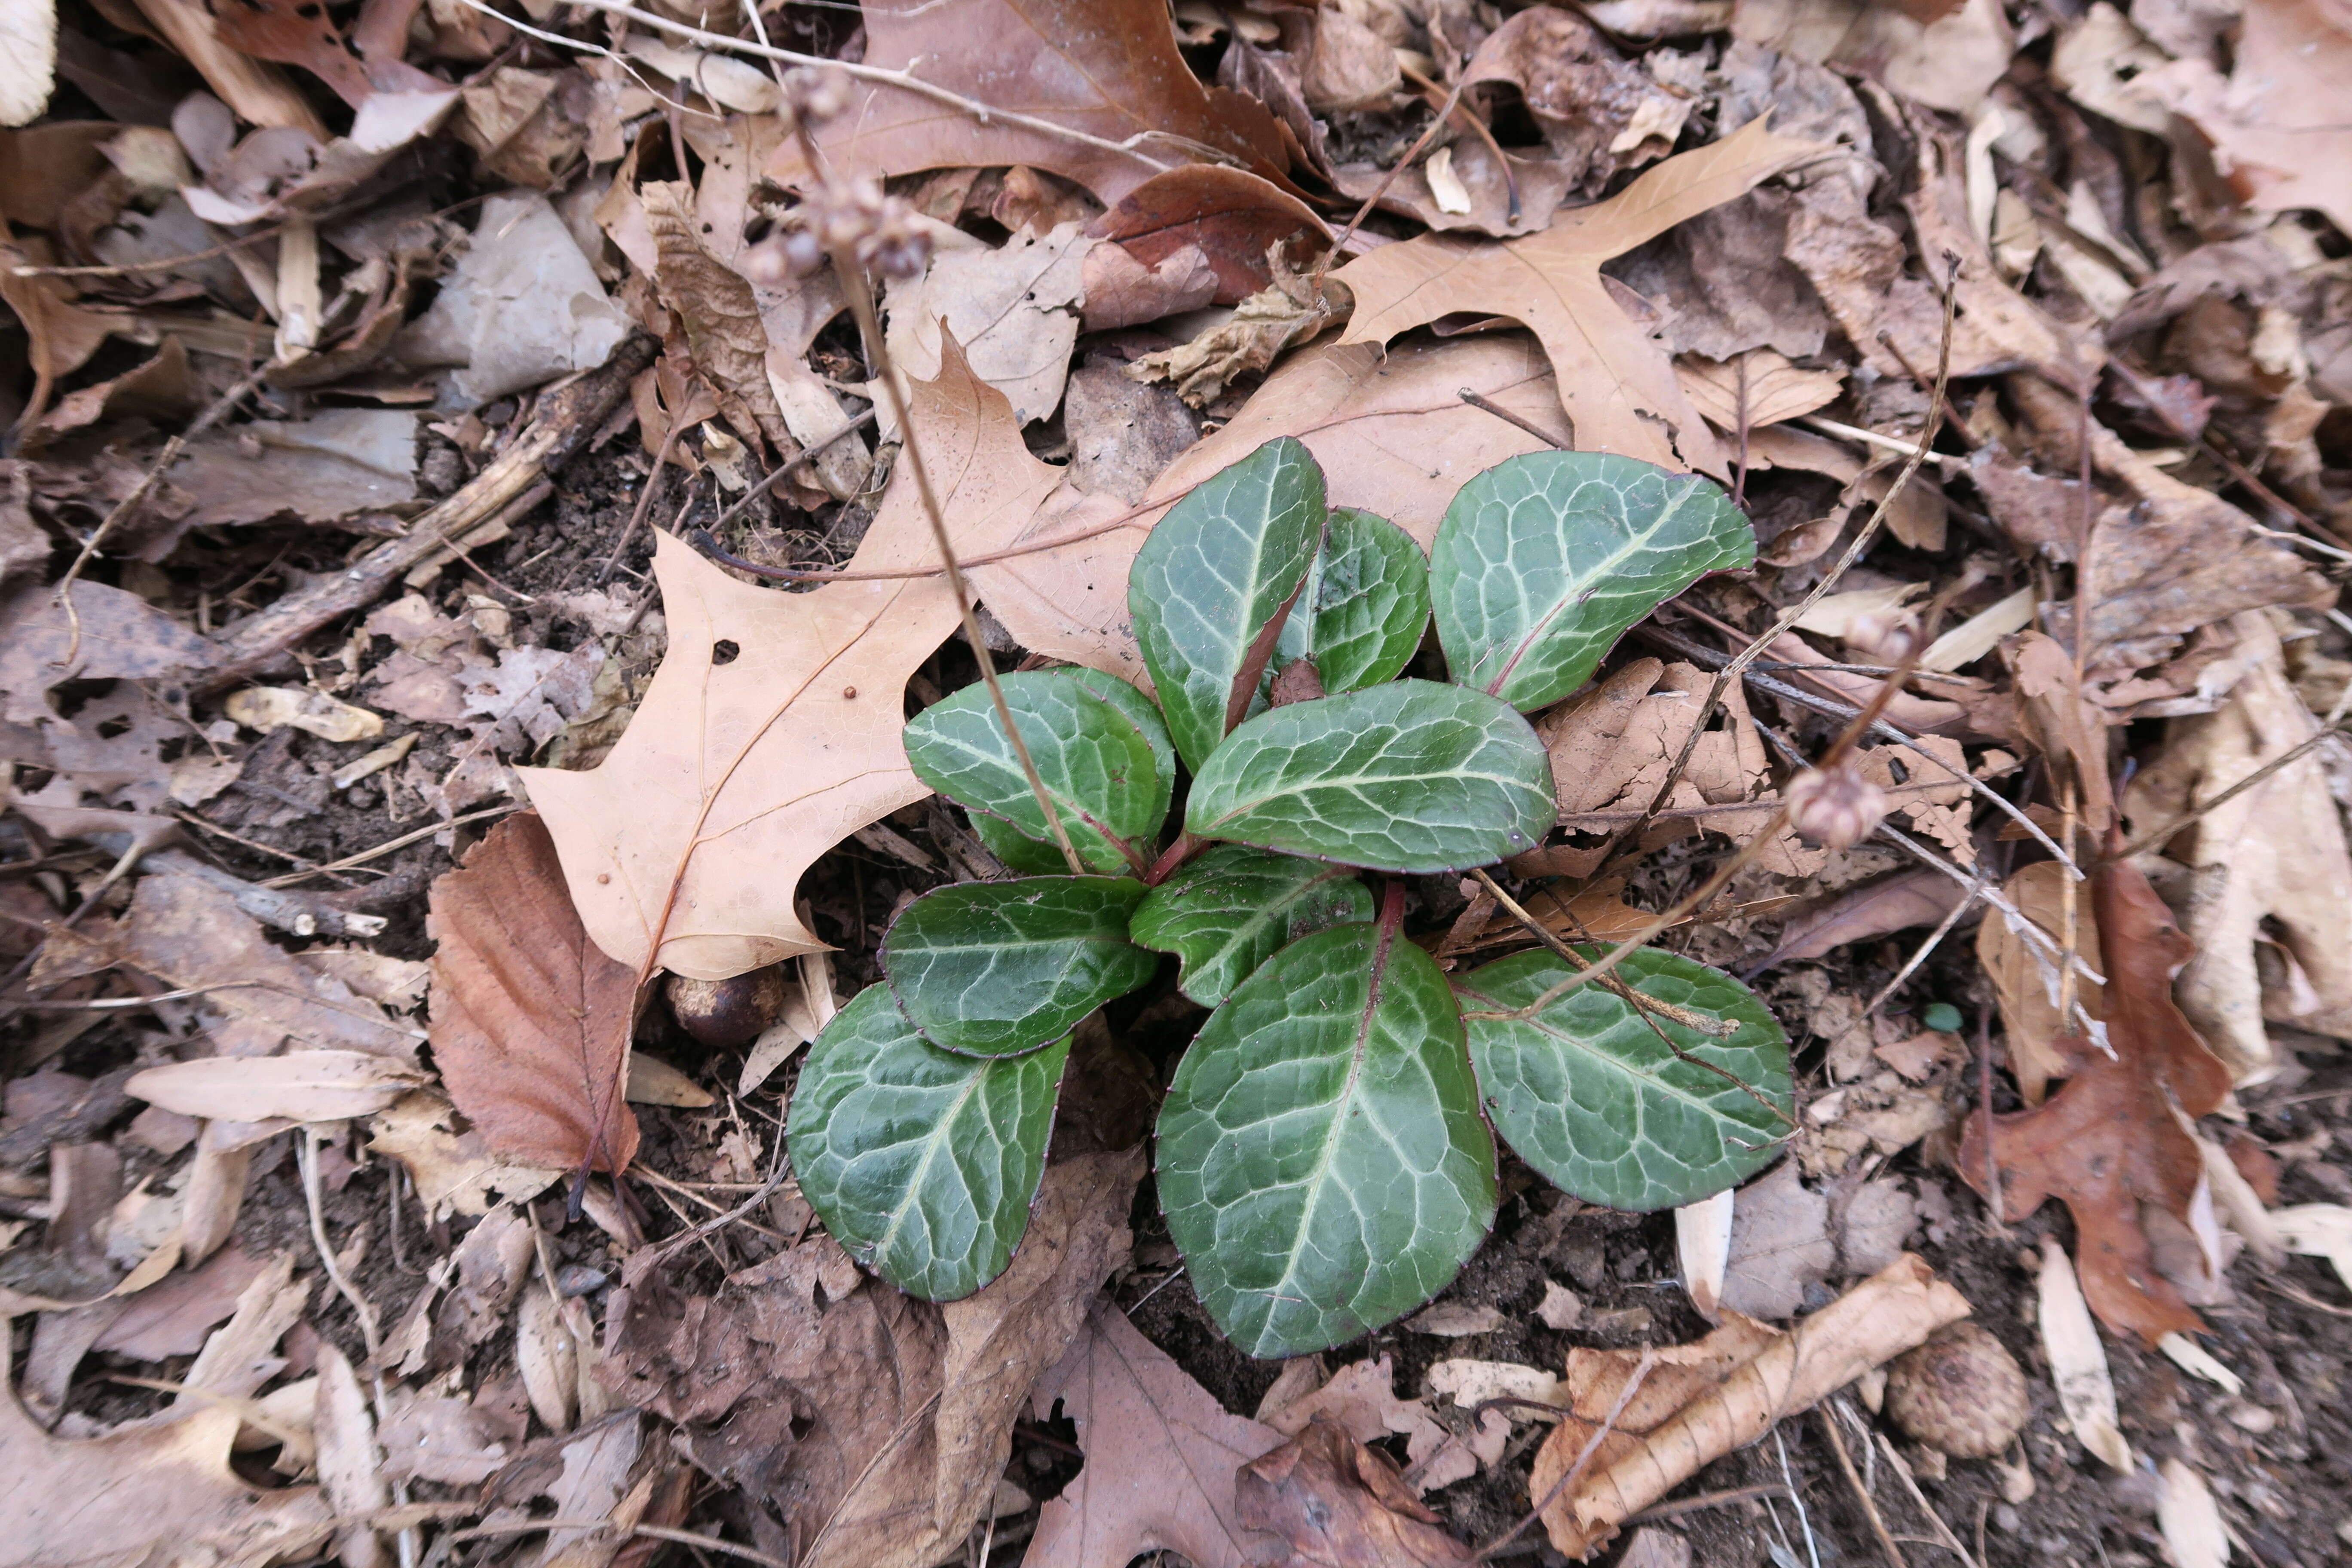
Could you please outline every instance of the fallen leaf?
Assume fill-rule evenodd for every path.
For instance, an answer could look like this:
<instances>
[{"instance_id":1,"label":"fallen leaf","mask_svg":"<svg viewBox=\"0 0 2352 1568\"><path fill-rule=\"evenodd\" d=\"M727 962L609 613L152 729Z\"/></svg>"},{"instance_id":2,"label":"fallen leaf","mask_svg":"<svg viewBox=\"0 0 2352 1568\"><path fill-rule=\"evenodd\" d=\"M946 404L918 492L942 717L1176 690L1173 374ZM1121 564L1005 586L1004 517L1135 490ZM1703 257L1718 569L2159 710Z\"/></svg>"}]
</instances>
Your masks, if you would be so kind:
<instances>
[{"instance_id":1,"label":"fallen leaf","mask_svg":"<svg viewBox=\"0 0 2352 1568\"><path fill-rule=\"evenodd\" d=\"M1976 952L1994 986L2004 1027L2009 1066L2029 1107L2043 1103L2051 1079L2066 1076L2069 1057L2059 1042L2078 1033L2057 1011L2060 995L2059 955L2064 948L2063 890L2068 873L2055 861L2040 861L2019 869L2002 885L2002 894L2040 934L2041 942L2028 942L2005 911L1989 909L1979 929ZM2101 952L2099 930L2087 889L2077 883L2074 950L2081 955ZM2103 986L2079 973L2074 988L2077 1000L2094 1020L2104 1017Z\"/></svg>"},{"instance_id":2,"label":"fallen leaf","mask_svg":"<svg viewBox=\"0 0 2352 1568\"><path fill-rule=\"evenodd\" d=\"M394 1059L361 1051L311 1050L268 1057L213 1057L144 1069L128 1081L125 1091L179 1114L215 1120L256 1122L279 1118L299 1121L335 1121L380 1110L425 1080L426 1075Z\"/></svg>"},{"instance_id":3,"label":"fallen leaf","mask_svg":"<svg viewBox=\"0 0 2352 1568\"><path fill-rule=\"evenodd\" d=\"M1537 1310L1537 1316L1546 1326L1559 1331L1565 1331L1577 1328L1585 1315L1584 1302L1575 1292L1553 1280L1546 1279L1544 1299Z\"/></svg>"},{"instance_id":4,"label":"fallen leaf","mask_svg":"<svg viewBox=\"0 0 2352 1568\"><path fill-rule=\"evenodd\" d=\"M173 1272L153 1286L126 1300L91 1344L91 1350L114 1352L134 1361L159 1361L176 1356L192 1356L201 1350L210 1330L234 1311L238 1300L267 1266L230 1242L196 1268Z\"/></svg>"},{"instance_id":5,"label":"fallen leaf","mask_svg":"<svg viewBox=\"0 0 2352 1568\"><path fill-rule=\"evenodd\" d=\"M517 1164L492 1152L481 1130L457 1115L447 1097L431 1089L407 1094L369 1120L370 1152L399 1160L406 1169L428 1220L444 1221L452 1214L481 1215L500 1201L528 1201L565 1174L562 1170Z\"/></svg>"},{"instance_id":6,"label":"fallen leaf","mask_svg":"<svg viewBox=\"0 0 2352 1568\"><path fill-rule=\"evenodd\" d=\"M1908 1254L1783 1334L1736 1314L1703 1342L1667 1350L1601 1439L1580 1478L1543 1511L1554 1547L1577 1559L1616 1534L1620 1526L1711 1461L1759 1437L1783 1417L1802 1412L1860 1374L1923 1342L1937 1328L1969 1315L1969 1304L1918 1258ZM1528 1483L1536 1498L1550 1493L1622 1395L1641 1357L1635 1352L1571 1350L1564 1390L1571 1396L1569 1412L1540 1448Z\"/></svg>"},{"instance_id":7,"label":"fallen leaf","mask_svg":"<svg viewBox=\"0 0 2352 1568\"><path fill-rule=\"evenodd\" d=\"M2231 1535L2210 1491L2200 1474L2179 1457L2168 1457L2159 1467L2160 1492L2158 1502L2158 1522L2168 1559L2175 1568L2225 1568L2231 1555Z\"/></svg>"},{"instance_id":8,"label":"fallen leaf","mask_svg":"<svg viewBox=\"0 0 2352 1568\"><path fill-rule=\"evenodd\" d=\"M1069 483L1087 494L1108 496L1129 505L1139 503L1164 470L1200 439L1200 421L1172 387L1138 384L1118 365L1093 363L1072 371L1063 404L1064 428L1071 447Z\"/></svg>"},{"instance_id":9,"label":"fallen leaf","mask_svg":"<svg viewBox=\"0 0 2352 1568\"><path fill-rule=\"evenodd\" d=\"M2158 1205L2186 1224L2195 1205L2210 1205L2202 1154L2179 1116L2194 1119L2214 1110L2230 1089L2230 1071L2206 1047L2171 996L2171 976L2196 951L2139 871L2109 858L2093 871L2092 891L2105 976L2105 1034L2112 1054L2085 1040L2068 1042L2074 1073L2042 1107L1994 1119L1992 1155L2000 1166L2004 1218L2020 1222L2051 1195L2063 1199L2075 1221L2084 1296L2110 1329L2137 1331L2150 1345L2169 1331L2198 1331L2202 1321L2156 1271L2138 1213L2142 1204ZM1987 1168L1986 1129L1981 1117L1970 1118L1958 1162L1961 1174L1982 1193Z\"/></svg>"},{"instance_id":10,"label":"fallen leaf","mask_svg":"<svg viewBox=\"0 0 2352 1568\"><path fill-rule=\"evenodd\" d=\"M1970 114L2009 67L2017 42L1998 0L1965 0L1964 4L1928 6L1932 20L1912 14L1914 7L1857 0L1772 0L1735 8L1734 30L1738 38L1872 76L1907 99L1963 116Z\"/></svg>"},{"instance_id":11,"label":"fallen leaf","mask_svg":"<svg viewBox=\"0 0 2352 1568\"><path fill-rule=\"evenodd\" d=\"M1736 1194L1727 1189L1710 1197L1675 1209L1677 1250L1685 1288L1700 1315L1711 1321L1720 1321L1717 1308L1722 1297L1732 1240Z\"/></svg>"},{"instance_id":12,"label":"fallen leaf","mask_svg":"<svg viewBox=\"0 0 2352 1568\"><path fill-rule=\"evenodd\" d=\"M22 583L0 601L0 623L10 630L0 643L0 720L13 725L54 725L60 718L46 699L50 689L74 679L157 679L188 676L209 667L217 657L211 642L129 592L85 580L75 581L68 595L81 631L77 645L72 624L53 588L36 583Z\"/></svg>"},{"instance_id":13,"label":"fallen leaf","mask_svg":"<svg viewBox=\"0 0 2352 1568\"><path fill-rule=\"evenodd\" d=\"M477 1486L507 1465L526 1434L525 1412L518 1405L494 1401L488 1386L471 1397L429 1394L404 1389L387 1390L388 1414L378 1433L384 1456L384 1475L389 1480L421 1479L454 1486ZM514 1392L511 1377L503 1385L509 1396ZM563 1431L563 1424L551 1423L551 1430Z\"/></svg>"},{"instance_id":14,"label":"fallen leaf","mask_svg":"<svg viewBox=\"0 0 2352 1568\"><path fill-rule=\"evenodd\" d=\"M431 1036L436 1063L455 1103L495 1152L533 1165L624 1171L635 1152L639 1129L621 1093L638 986L628 969L593 946L571 903L550 834L535 814L519 813L499 822L458 868L434 882L426 929L438 944L432 960Z\"/></svg>"},{"instance_id":15,"label":"fallen leaf","mask_svg":"<svg viewBox=\"0 0 2352 1568\"><path fill-rule=\"evenodd\" d=\"M2198 951L2174 987L2184 1013L2242 1081L2277 1064L2264 1019L2322 1034L2352 1038L2352 858L2321 756L2302 758L2205 814L2162 846L2164 854L2192 871L2180 919ZM2130 782L2125 805L2136 828L2144 832L2185 816L2315 734L2319 728L2287 676L2276 631L2266 611L2252 611L2231 618L2250 668L2215 713L2170 720L2162 753Z\"/></svg>"},{"instance_id":16,"label":"fallen leaf","mask_svg":"<svg viewBox=\"0 0 2352 1568\"><path fill-rule=\"evenodd\" d=\"M1219 163L1184 165L1144 181L1087 226L1088 237L1107 242L1086 251L1083 268L1084 326L1092 331L1140 323L1210 304L1235 304L1273 283L1267 254L1280 245L1292 265L1303 265L1309 251L1328 244L1329 231L1310 207L1257 175Z\"/></svg>"},{"instance_id":17,"label":"fallen leaf","mask_svg":"<svg viewBox=\"0 0 2352 1568\"><path fill-rule=\"evenodd\" d=\"M2347 1287L2352 1287L2352 1209L2334 1204L2305 1204L2271 1211L2270 1218L2284 1246L2291 1251L2326 1258Z\"/></svg>"},{"instance_id":18,"label":"fallen leaf","mask_svg":"<svg viewBox=\"0 0 2352 1568\"><path fill-rule=\"evenodd\" d=\"M138 1563L161 1555L215 1554L220 1560L262 1562L299 1557L327 1539L333 1510L315 1486L257 1490L230 1470L229 1452L242 1420L235 1409L195 1404L171 1420L127 1426L93 1440L54 1439L27 1417L13 1389L0 1390L0 1510L10 1521L11 1558L27 1568L70 1568L97 1560Z\"/></svg>"},{"instance_id":19,"label":"fallen leaf","mask_svg":"<svg viewBox=\"0 0 2352 1568\"><path fill-rule=\"evenodd\" d=\"M1798 366L1785 355L1768 348L1758 348L1738 357L1736 362L1721 362L1695 354L1677 355L1674 363L1677 380L1695 408L1724 433L1736 435L1743 420L1750 432L1779 424L1827 405L1840 396L1845 378L1840 370Z\"/></svg>"},{"instance_id":20,"label":"fallen leaf","mask_svg":"<svg viewBox=\"0 0 2352 1568\"><path fill-rule=\"evenodd\" d=\"M1392 1357L1382 1355L1345 1365L1318 1387L1269 1410L1262 1405L1259 1419L1282 1436L1296 1437L1315 1419L1334 1422L1356 1441L1369 1443L1401 1435L1406 1437L1408 1458L1422 1468L1414 1484L1415 1491L1443 1487L1474 1473L1477 1466L1472 1447L1454 1447L1447 1453L1448 1435L1423 1400L1399 1398L1394 1390ZM1495 1439L1496 1454L1508 1428L1507 1420L1491 1419L1485 1425ZM1313 1365L1312 1358L1301 1358L1301 1364Z\"/></svg>"},{"instance_id":21,"label":"fallen leaf","mask_svg":"<svg viewBox=\"0 0 2352 1568\"><path fill-rule=\"evenodd\" d=\"M530 768L521 773L556 844L580 918L597 946L643 975L657 966L695 978L721 979L827 945L803 926L792 901L802 872L848 833L929 794L904 763L900 693L961 617L940 577L832 583L803 595L743 585L666 533L656 545L655 570L668 622L669 650L625 734L596 769L577 773ZM1081 499L1024 447L1006 404L950 352L937 381L913 384L912 415L958 550L967 560L1009 544L1028 528L1049 533ZM862 572L922 569L935 558L929 526L903 464L848 569ZM1001 618L1034 648L1023 606L993 568L974 568L971 576ZM1124 568L1114 585L1124 631ZM1037 571L1035 555L1006 565Z\"/></svg>"},{"instance_id":22,"label":"fallen leaf","mask_svg":"<svg viewBox=\"0 0 2352 1568\"><path fill-rule=\"evenodd\" d=\"M381 716L311 689L254 687L231 693L224 704L225 714L244 727L264 734L281 728L295 728L332 742L346 742L380 736L383 727Z\"/></svg>"},{"instance_id":23,"label":"fallen leaf","mask_svg":"<svg viewBox=\"0 0 2352 1568\"><path fill-rule=\"evenodd\" d=\"M1470 1548L1436 1524L1437 1515L1419 1502L1403 1484L1393 1460L1352 1438L1331 1422L1318 1419L1288 1443L1241 1467L1234 1481L1234 1519L1243 1529L1278 1536L1284 1550L1276 1554L1253 1553L1254 1560L1291 1568L1386 1568L1395 1564L1465 1565L1476 1561Z\"/></svg>"},{"instance_id":24,"label":"fallen leaf","mask_svg":"<svg viewBox=\"0 0 2352 1568\"><path fill-rule=\"evenodd\" d=\"M364 1520L388 1506L391 1499L368 1400L346 1356L331 1342L322 1342L318 1353L319 1374L313 1426L316 1457L321 1487L339 1517L354 1520L336 1531L337 1548L344 1568L373 1568L383 1561L383 1543Z\"/></svg>"},{"instance_id":25,"label":"fallen leaf","mask_svg":"<svg viewBox=\"0 0 2352 1568\"><path fill-rule=\"evenodd\" d=\"M1026 425L1049 417L1060 403L1078 331L1086 258L1097 245L1072 221L1042 235L1023 228L999 247L941 247L919 279L892 282L887 292L887 344L899 374L919 381L936 381L941 373L943 331L956 339L971 373L1007 399L1016 424Z\"/></svg>"},{"instance_id":26,"label":"fallen leaf","mask_svg":"<svg viewBox=\"0 0 2352 1568\"><path fill-rule=\"evenodd\" d=\"M1756 1319L1789 1319L1804 1304L1808 1289L1821 1285L1835 1271L1839 1252L1831 1234L1829 1199L1802 1184L1795 1162L1785 1162L1737 1193L1728 1236L1728 1257L1719 1301L1725 1309Z\"/></svg>"},{"instance_id":27,"label":"fallen leaf","mask_svg":"<svg viewBox=\"0 0 2352 1568\"><path fill-rule=\"evenodd\" d=\"M383 512L416 500L417 415L398 409L327 409L304 419L257 422L193 441L166 474L171 482L194 500L194 509L177 521L182 527L263 522L287 514L315 522L337 521L361 512Z\"/></svg>"},{"instance_id":28,"label":"fallen leaf","mask_svg":"<svg viewBox=\"0 0 2352 1568\"><path fill-rule=\"evenodd\" d=\"M1214 402L1231 383L1265 370L1286 350L1315 338L1339 315L1339 295L1320 277L1295 272L1271 248L1272 279L1268 286L1241 300L1232 316L1176 348L1140 355L1127 374L1137 379L1163 379L1173 384L1184 402L1199 409Z\"/></svg>"},{"instance_id":29,"label":"fallen leaf","mask_svg":"<svg viewBox=\"0 0 2352 1568\"><path fill-rule=\"evenodd\" d=\"M2116 1398L2105 1352L2071 1261L2056 1240L2045 1240L2040 1274L2038 1324L2054 1386L2076 1437L2091 1452L2126 1475L2135 1468L2131 1450L2119 1429Z\"/></svg>"},{"instance_id":30,"label":"fallen leaf","mask_svg":"<svg viewBox=\"0 0 2352 1568\"><path fill-rule=\"evenodd\" d=\"M1378 343L1458 311L1507 316L1529 325L1546 349L1580 449L1620 452L1674 468L1724 472L1726 454L1677 384L1666 351L1617 301L1601 279L1601 264L1740 194L1820 148L1811 142L1773 135L1760 119L1717 142L1669 159L1605 202L1558 214L1542 233L1496 245L1430 235L1381 247L1332 274L1353 292L1357 306L1340 344Z\"/></svg>"},{"instance_id":31,"label":"fallen leaf","mask_svg":"<svg viewBox=\"0 0 2352 1568\"><path fill-rule=\"evenodd\" d=\"M15 127L27 124L42 117L53 90L57 56L57 18L54 0L39 0L36 3L11 8L0 25L0 45L5 45L5 66L0 66L0 126Z\"/></svg>"},{"instance_id":32,"label":"fallen leaf","mask_svg":"<svg viewBox=\"0 0 2352 1568\"><path fill-rule=\"evenodd\" d=\"M1848 944L1910 928L1938 923L1968 891L1939 870L1921 868L1871 880L1842 893L1819 908L1794 919L1783 929L1778 944L1762 963L1767 967L1788 960L1819 957Z\"/></svg>"},{"instance_id":33,"label":"fallen leaf","mask_svg":"<svg viewBox=\"0 0 2352 1568\"><path fill-rule=\"evenodd\" d=\"M846 111L818 128L817 139L831 167L846 175L882 178L936 167L1023 164L1060 174L1112 205L1153 175L1195 160L1195 145L1278 182L1288 161L1277 123L1257 100L1228 89L1202 87L1179 51L1170 17L1159 0L1117 0L1109 5L1062 0L951 0L877 9L866 17L866 65L910 71L929 86L1001 104L1095 138L1087 143L996 120L977 126L964 110L894 84L859 82ZM780 184L799 185L805 179L797 145L786 142L767 171Z\"/></svg>"},{"instance_id":34,"label":"fallen leaf","mask_svg":"<svg viewBox=\"0 0 2352 1568\"><path fill-rule=\"evenodd\" d=\"M1179 1552L1197 1568L1244 1568L1252 1560L1237 1513L1234 1479L1236 1468L1282 1446L1280 1433L1231 1414L1136 1329L1114 1303L1097 1302L1090 1310L1075 1345L1039 1382L1031 1398L1038 1419L1062 1416L1075 1422L1087 1464L1060 1496L1045 1503L1024 1562L1025 1568L1121 1568L1139 1554L1159 1550Z\"/></svg>"},{"instance_id":35,"label":"fallen leaf","mask_svg":"<svg viewBox=\"0 0 2352 1568\"><path fill-rule=\"evenodd\" d=\"M1492 1332L1504 1326L1506 1320L1491 1304L1447 1301L1427 1308L1409 1321L1406 1326L1413 1331L1436 1337L1459 1338Z\"/></svg>"}]
</instances>

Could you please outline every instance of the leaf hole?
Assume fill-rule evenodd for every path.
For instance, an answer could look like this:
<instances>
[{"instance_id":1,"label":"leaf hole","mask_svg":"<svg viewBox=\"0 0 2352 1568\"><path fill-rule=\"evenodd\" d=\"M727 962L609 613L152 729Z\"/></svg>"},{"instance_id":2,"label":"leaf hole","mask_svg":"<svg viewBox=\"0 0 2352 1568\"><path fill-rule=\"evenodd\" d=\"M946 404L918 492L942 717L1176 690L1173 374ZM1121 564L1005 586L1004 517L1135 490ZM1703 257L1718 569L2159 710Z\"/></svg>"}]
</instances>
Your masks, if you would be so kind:
<instances>
[{"instance_id":1,"label":"leaf hole","mask_svg":"<svg viewBox=\"0 0 2352 1568\"><path fill-rule=\"evenodd\" d=\"M740 654L740 645L732 639L719 639L712 646L711 661L714 667L725 666L733 662Z\"/></svg>"}]
</instances>

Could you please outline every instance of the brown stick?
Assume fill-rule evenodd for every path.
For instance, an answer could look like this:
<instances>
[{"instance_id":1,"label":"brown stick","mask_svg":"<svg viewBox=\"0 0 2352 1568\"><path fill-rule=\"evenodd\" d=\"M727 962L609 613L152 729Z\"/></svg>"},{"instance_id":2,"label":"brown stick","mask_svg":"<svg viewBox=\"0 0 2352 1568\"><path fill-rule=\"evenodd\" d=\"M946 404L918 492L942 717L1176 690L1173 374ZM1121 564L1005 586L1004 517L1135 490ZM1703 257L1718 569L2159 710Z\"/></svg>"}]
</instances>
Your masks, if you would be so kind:
<instances>
[{"instance_id":1,"label":"brown stick","mask_svg":"<svg viewBox=\"0 0 2352 1568\"><path fill-rule=\"evenodd\" d=\"M409 570L573 458L624 398L633 379L651 363L658 344L641 333L626 340L605 364L543 400L539 416L529 429L470 482L415 521L408 534L380 545L349 566L297 593L289 594L215 637L220 660L191 684L196 696L224 689L261 673L293 647L344 615L371 604Z\"/></svg>"},{"instance_id":2,"label":"brown stick","mask_svg":"<svg viewBox=\"0 0 2352 1568\"><path fill-rule=\"evenodd\" d=\"M1813 1413L1826 1436L1838 1466L1854 1496L1858 1499L1882 1551L1894 1568L1908 1568L1906 1561L1891 1534L1874 1501L1857 1471L1837 1429L1835 1418L1828 1402L1815 1406Z\"/></svg>"}]
</instances>

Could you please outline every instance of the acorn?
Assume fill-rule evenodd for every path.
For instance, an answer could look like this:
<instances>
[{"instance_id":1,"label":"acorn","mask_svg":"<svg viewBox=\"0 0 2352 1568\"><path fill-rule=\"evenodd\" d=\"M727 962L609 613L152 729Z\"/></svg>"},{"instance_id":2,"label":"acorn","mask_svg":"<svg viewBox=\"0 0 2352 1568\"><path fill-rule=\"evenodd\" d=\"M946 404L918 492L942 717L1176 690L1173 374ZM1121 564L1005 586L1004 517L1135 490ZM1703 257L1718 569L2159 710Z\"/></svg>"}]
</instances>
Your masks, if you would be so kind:
<instances>
[{"instance_id":1,"label":"acorn","mask_svg":"<svg viewBox=\"0 0 2352 1568\"><path fill-rule=\"evenodd\" d=\"M667 999L677 1022L698 1041L713 1049L732 1048L748 1044L781 1019L786 1005L786 984L782 964L759 969L724 980L709 981L672 974L666 984Z\"/></svg>"},{"instance_id":2,"label":"acorn","mask_svg":"<svg viewBox=\"0 0 2352 1568\"><path fill-rule=\"evenodd\" d=\"M1884 1408L1898 1427L1920 1444L1953 1458L1982 1458L2002 1452L2020 1432L2030 1412L2027 1381L2014 1358L1994 1335L1972 1322L1958 1321L1943 1328L1889 1364Z\"/></svg>"}]
</instances>

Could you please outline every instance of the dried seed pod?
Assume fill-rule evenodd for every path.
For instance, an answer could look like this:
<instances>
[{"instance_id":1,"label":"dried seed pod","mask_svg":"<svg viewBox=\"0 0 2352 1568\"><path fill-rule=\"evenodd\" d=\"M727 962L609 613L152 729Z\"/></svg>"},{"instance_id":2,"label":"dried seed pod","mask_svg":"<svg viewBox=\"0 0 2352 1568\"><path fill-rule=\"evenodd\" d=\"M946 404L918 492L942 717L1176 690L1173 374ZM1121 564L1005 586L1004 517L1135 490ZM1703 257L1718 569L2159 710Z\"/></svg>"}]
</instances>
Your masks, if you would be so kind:
<instances>
[{"instance_id":1,"label":"dried seed pod","mask_svg":"<svg viewBox=\"0 0 2352 1568\"><path fill-rule=\"evenodd\" d=\"M704 1045L718 1050L747 1044L779 1020L786 1005L786 987L782 965L772 965L721 981L705 981L673 975L667 982L666 994L673 1014L681 1026Z\"/></svg>"},{"instance_id":2,"label":"dried seed pod","mask_svg":"<svg viewBox=\"0 0 2352 1568\"><path fill-rule=\"evenodd\" d=\"M1901 1430L1928 1447L1955 1458L1984 1458L2002 1451L2021 1429L2029 1413L2028 1384L2016 1361L1994 1335L1972 1322L1961 1321L1948 1325L1889 1364L1885 1405L1886 1412Z\"/></svg>"},{"instance_id":3,"label":"dried seed pod","mask_svg":"<svg viewBox=\"0 0 2352 1568\"><path fill-rule=\"evenodd\" d=\"M1784 793L1790 825L1806 840L1837 848L1851 847L1874 833L1889 810L1886 797L1878 786L1863 778L1850 763L1840 763L1827 769L1806 768L1790 780Z\"/></svg>"}]
</instances>

